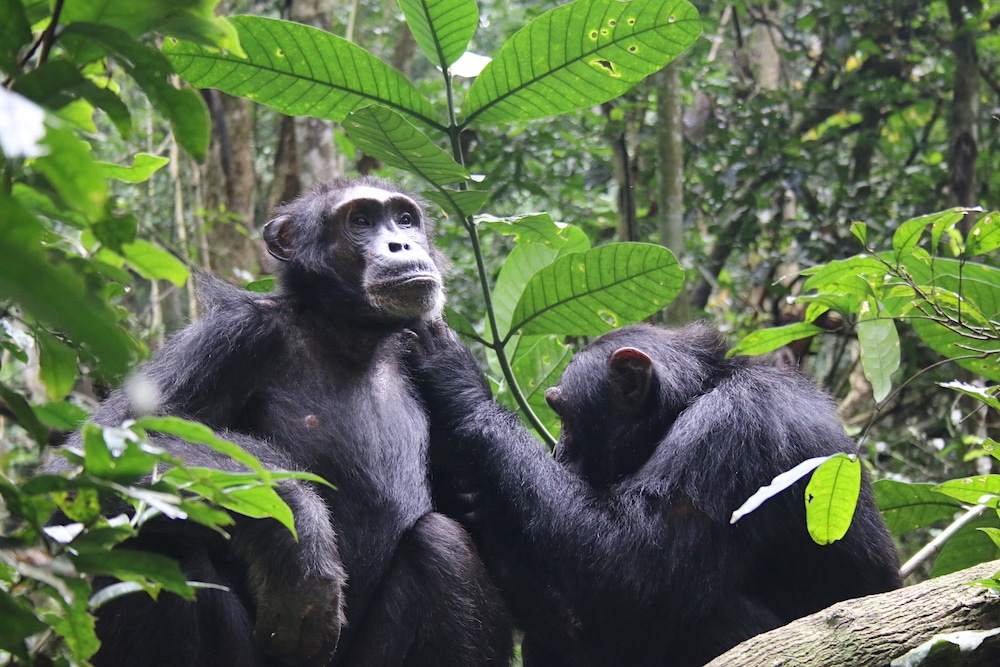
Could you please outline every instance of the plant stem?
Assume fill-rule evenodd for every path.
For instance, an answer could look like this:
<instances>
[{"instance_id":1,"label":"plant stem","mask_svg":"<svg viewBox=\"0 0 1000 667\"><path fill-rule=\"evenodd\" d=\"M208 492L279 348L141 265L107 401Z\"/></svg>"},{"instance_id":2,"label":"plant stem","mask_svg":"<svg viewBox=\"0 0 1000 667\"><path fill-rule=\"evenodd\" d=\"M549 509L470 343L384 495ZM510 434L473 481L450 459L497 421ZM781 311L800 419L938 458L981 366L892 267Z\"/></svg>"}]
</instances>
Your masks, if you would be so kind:
<instances>
[{"instance_id":1,"label":"plant stem","mask_svg":"<svg viewBox=\"0 0 1000 667\"><path fill-rule=\"evenodd\" d=\"M463 223L471 243L475 258L478 276L483 296L489 330L490 347L495 354L502 373L515 402L528 421L550 449L555 446L555 440L532 409L515 378L510 362L506 355L505 342L500 333L493 306L490 282L488 278L483 253L473 216L464 216ZM464 127L458 123L454 103L453 78L447 67L442 67L446 91L449 123L448 131L453 157L458 164L465 166L461 146L461 133ZM467 190L467 184L463 182L459 187L463 190Z\"/></svg>"}]
</instances>

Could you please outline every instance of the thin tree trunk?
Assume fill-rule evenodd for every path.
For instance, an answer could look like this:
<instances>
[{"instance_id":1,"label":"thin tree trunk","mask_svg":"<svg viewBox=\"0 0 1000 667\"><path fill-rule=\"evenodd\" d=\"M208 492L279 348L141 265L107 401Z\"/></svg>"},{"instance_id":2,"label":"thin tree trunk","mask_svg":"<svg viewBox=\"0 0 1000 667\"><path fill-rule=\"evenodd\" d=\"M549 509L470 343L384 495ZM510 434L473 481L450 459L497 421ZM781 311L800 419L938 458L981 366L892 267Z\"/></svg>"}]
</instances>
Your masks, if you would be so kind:
<instances>
[{"instance_id":1,"label":"thin tree trunk","mask_svg":"<svg viewBox=\"0 0 1000 667\"><path fill-rule=\"evenodd\" d=\"M675 60L657 75L657 122L656 127L657 149L657 163L659 167L658 212L659 243L668 248L679 260L684 256L683 135L683 112L680 96L680 78L678 65ZM687 296L683 291L665 310L664 318L667 323L678 324L689 320L689 310Z\"/></svg>"},{"instance_id":2,"label":"thin tree trunk","mask_svg":"<svg viewBox=\"0 0 1000 667\"><path fill-rule=\"evenodd\" d=\"M951 196L953 203L960 206L975 206L976 196L977 121L979 114L979 71L974 26L966 21L964 9L968 7L972 15L978 15L983 9L977 0L948 0L949 17L954 28L952 47L955 60L955 84L949 121L950 152L949 157Z\"/></svg>"}]
</instances>

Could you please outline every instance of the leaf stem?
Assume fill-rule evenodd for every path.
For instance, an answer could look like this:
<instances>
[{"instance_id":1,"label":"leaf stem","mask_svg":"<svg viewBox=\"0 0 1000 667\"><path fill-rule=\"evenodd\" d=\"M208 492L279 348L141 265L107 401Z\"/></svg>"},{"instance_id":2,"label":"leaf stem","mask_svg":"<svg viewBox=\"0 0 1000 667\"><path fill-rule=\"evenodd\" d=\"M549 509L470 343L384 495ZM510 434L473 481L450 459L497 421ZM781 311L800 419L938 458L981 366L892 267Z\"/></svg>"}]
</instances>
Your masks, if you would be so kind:
<instances>
[{"instance_id":1,"label":"leaf stem","mask_svg":"<svg viewBox=\"0 0 1000 667\"><path fill-rule=\"evenodd\" d=\"M471 243L476 263L477 272L484 300L490 340L487 345L495 354L503 376L518 407L532 426L550 449L554 446L556 441L532 409L516 380L510 361L507 357L505 345L509 337L503 338L500 333L492 300L491 287L487 273L478 231L472 215L461 218ZM448 133L451 145L453 157L458 164L465 166L461 145L461 133L464 127L457 122L454 100L453 77L447 68L443 68L449 119ZM459 187L463 190L467 190L467 185L464 181Z\"/></svg>"}]
</instances>

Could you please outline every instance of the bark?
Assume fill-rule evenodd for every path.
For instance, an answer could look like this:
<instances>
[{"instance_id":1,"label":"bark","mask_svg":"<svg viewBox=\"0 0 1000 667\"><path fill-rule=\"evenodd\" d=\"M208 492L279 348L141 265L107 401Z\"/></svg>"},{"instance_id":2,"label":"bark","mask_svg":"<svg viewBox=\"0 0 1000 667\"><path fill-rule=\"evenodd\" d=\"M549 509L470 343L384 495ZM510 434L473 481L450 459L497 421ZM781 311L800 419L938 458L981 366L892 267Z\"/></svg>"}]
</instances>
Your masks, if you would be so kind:
<instances>
[{"instance_id":1,"label":"bark","mask_svg":"<svg viewBox=\"0 0 1000 667\"><path fill-rule=\"evenodd\" d=\"M892 592L841 602L817 613L748 640L709 663L706 667L798 667L806 665L865 667L886 667L937 636L946 633L993 630L1000 627L1000 597L985 588L967 585L970 581L991 578L1000 570L1000 561L993 561L950 575L930 580ZM942 642L925 661L909 663L923 667L994 667L1000 663L1000 633L985 639L976 651L962 652L952 643Z\"/></svg>"},{"instance_id":2,"label":"bark","mask_svg":"<svg viewBox=\"0 0 1000 667\"><path fill-rule=\"evenodd\" d=\"M681 85L678 66L675 60L657 75L657 121L656 132L659 173L658 208L660 244L670 249L679 260L684 256L683 135L683 112L680 96ZM690 318L686 296L684 292L664 311L665 322L674 323L687 322Z\"/></svg>"},{"instance_id":3,"label":"bark","mask_svg":"<svg viewBox=\"0 0 1000 667\"><path fill-rule=\"evenodd\" d=\"M979 113L979 68L976 48L974 24L966 22L964 9L967 5L974 15L981 11L981 5L977 1L948 0L949 16L955 30L951 45L955 61L955 84L949 121L950 152L949 159L951 195L954 204L961 206L974 206L976 202L976 186L975 169L977 154L977 120Z\"/></svg>"},{"instance_id":4,"label":"bark","mask_svg":"<svg viewBox=\"0 0 1000 667\"><path fill-rule=\"evenodd\" d=\"M260 260L259 250L253 241L257 226L254 216L255 190L256 179L253 161L253 124L250 100L229 96L216 90L204 90L203 94L208 104L212 119L212 143L203 176L203 197L207 219L208 268L225 279L238 281L257 270Z\"/></svg>"}]
</instances>

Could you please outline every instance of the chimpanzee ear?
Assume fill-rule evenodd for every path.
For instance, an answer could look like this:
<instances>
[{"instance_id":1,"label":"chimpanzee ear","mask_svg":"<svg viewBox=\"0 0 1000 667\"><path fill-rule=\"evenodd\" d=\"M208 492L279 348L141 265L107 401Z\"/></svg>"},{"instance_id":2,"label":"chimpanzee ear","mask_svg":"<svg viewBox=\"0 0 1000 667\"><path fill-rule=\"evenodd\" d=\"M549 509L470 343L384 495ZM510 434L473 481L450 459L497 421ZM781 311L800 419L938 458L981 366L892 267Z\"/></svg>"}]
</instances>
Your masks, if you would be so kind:
<instances>
[{"instance_id":1,"label":"chimpanzee ear","mask_svg":"<svg viewBox=\"0 0 1000 667\"><path fill-rule=\"evenodd\" d=\"M635 348L629 347L624 347L613 352L608 363L608 368L612 386L612 401L621 409L628 414L633 415L638 414L645 406L652 385L653 375L653 362L647 354Z\"/></svg>"},{"instance_id":2,"label":"chimpanzee ear","mask_svg":"<svg viewBox=\"0 0 1000 667\"><path fill-rule=\"evenodd\" d=\"M290 231L291 216L287 215L282 215L272 219L266 223L263 229L263 235L269 254L281 261L288 261L291 257L291 251L289 239Z\"/></svg>"}]
</instances>

